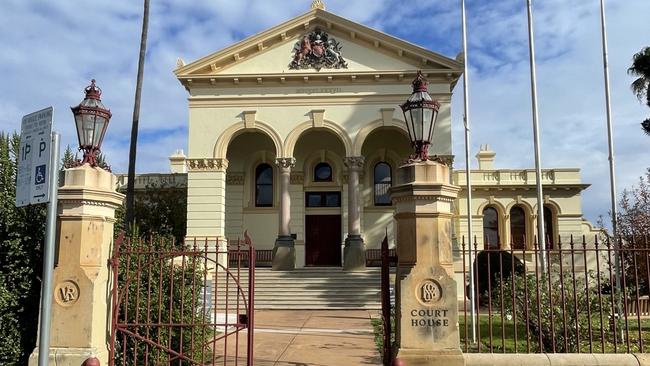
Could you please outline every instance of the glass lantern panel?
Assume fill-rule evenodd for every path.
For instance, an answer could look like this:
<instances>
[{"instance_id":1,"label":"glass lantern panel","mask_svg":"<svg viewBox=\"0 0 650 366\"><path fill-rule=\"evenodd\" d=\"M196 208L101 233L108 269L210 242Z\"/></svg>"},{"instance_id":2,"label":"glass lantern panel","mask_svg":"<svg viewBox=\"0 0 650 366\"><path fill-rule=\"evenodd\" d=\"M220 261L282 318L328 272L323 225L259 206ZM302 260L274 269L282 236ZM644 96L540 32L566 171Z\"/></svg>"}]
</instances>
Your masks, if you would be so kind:
<instances>
[{"instance_id":1,"label":"glass lantern panel","mask_svg":"<svg viewBox=\"0 0 650 366\"><path fill-rule=\"evenodd\" d=\"M82 140L82 144L88 146L92 146L94 141L95 131L95 116L90 114L86 114L81 118L83 118L82 131L83 131L82 136L83 136Z\"/></svg>"},{"instance_id":2,"label":"glass lantern panel","mask_svg":"<svg viewBox=\"0 0 650 366\"><path fill-rule=\"evenodd\" d=\"M94 139L92 143L94 147L95 146L99 147L101 143L102 133L105 129L106 119L100 116L97 116L95 120L95 124L94 133L93 135Z\"/></svg>"},{"instance_id":3,"label":"glass lantern panel","mask_svg":"<svg viewBox=\"0 0 650 366\"><path fill-rule=\"evenodd\" d=\"M83 120L83 116L78 114L74 116L75 118L76 129L79 142L79 145L82 146L83 144L83 133L82 128Z\"/></svg>"},{"instance_id":4,"label":"glass lantern panel","mask_svg":"<svg viewBox=\"0 0 650 366\"><path fill-rule=\"evenodd\" d=\"M414 141L414 138L412 128L412 121L410 111L406 110L403 110L403 112L410 141Z\"/></svg>"},{"instance_id":5,"label":"glass lantern panel","mask_svg":"<svg viewBox=\"0 0 650 366\"><path fill-rule=\"evenodd\" d=\"M424 140L430 142L433 129L433 127L432 122L433 124L432 118L433 110L429 108L424 108L422 109L423 113L423 128L424 132L423 137Z\"/></svg>"},{"instance_id":6,"label":"glass lantern panel","mask_svg":"<svg viewBox=\"0 0 650 366\"><path fill-rule=\"evenodd\" d=\"M431 128L429 134L429 141L432 141L436 123L437 121L438 111L437 111L433 109L431 111L431 119L430 124Z\"/></svg>"},{"instance_id":7,"label":"glass lantern panel","mask_svg":"<svg viewBox=\"0 0 650 366\"><path fill-rule=\"evenodd\" d=\"M423 135L423 122L422 118L423 118L422 107L417 107L410 110L412 122L411 126L412 126L414 133L415 141L422 141Z\"/></svg>"}]
</instances>

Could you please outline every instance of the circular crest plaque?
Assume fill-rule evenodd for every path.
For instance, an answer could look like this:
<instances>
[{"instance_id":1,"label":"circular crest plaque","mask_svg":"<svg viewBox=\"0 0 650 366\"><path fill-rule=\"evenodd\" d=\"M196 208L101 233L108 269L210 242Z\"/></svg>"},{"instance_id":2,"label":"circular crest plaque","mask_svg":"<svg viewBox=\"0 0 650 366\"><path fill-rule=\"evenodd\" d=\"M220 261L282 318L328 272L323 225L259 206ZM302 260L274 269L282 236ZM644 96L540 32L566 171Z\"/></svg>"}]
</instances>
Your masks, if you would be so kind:
<instances>
[{"instance_id":1,"label":"circular crest plaque","mask_svg":"<svg viewBox=\"0 0 650 366\"><path fill-rule=\"evenodd\" d=\"M78 286L75 282L70 280L66 280L61 282L55 287L54 294L55 301L60 305L65 307L70 306L78 301L80 291Z\"/></svg>"},{"instance_id":2,"label":"circular crest plaque","mask_svg":"<svg viewBox=\"0 0 650 366\"><path fill-rule=\"evenodd\" d=\"M432 305L438 302L442 299L442 289L440 284L436 281L432 279L426 279L420 283L420 284L417 288L416 298L424 305Z\"/></svg>"}]
</instances>

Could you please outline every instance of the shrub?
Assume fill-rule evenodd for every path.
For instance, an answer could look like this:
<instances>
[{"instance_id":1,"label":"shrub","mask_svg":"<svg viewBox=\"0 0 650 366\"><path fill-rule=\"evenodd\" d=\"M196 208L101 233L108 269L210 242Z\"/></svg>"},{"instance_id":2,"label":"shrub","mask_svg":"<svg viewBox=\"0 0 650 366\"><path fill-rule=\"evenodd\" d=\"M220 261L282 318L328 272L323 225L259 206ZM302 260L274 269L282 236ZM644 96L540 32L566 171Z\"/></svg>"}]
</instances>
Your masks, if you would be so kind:
<instances>
[{"instance_id":1,"label":"shrub","mask_svg":"<svg viewBox=\"0 0 650 366\"><path fill-rule=\"evenodd\" d=\"M600 336L600 326L601 317L589 315L600 314L608 320L611 313L611 303L605 299L599 300L596 274L590 272L588 276L573 276L567 275L562 278L551 272L551 281L552 285L549 289L548 280L542 276L538 282L534 274L523 276L515 276L502 283L500 288L493 292L493 301L500 304L502 300L508 319L526 324L527 332L533 344L542 345L538 352L550 352L567 353L580 352L581 343L590 340L590 334ZM609 283L608 279L601 277L600 284ZM606 320L602 327L608 328L609 324ZM501 291L503 291L503 299L501 299Z\"/></svg>"},{"instance_id":2,"label":"shrub","mask_svg":"<svg viewBox=\"0 0 650 366\"><path fill-rule=\"evenodd\" d=\"M46 205L38 205L15 208L15 189L19 138L17 134L10 135L0 132L0 365L25 365L30 354L36 343L39 310L40 288L41 284L39 279L42 269L42 245L44 241Z\"/></svg>"},{"instance_id":3,"label":"shrub","mask_svg":"<svg viewBox=\"0 0 650 366\"><path fill-rule=\"evenodd\" d=\"M147 240L139 239L136 233L131 240L126 239L121 249L126 251L119 259L118 284L119 294L128 293L120 305L118 321L127 325L130 331L154 341L163 347L177 351L192 359L199 360L211 359L212 355L210 348L195 345L205 345L215 336L212 327L189 326L191 324L210 323L209 316L204 313L204 281L203 256L186 256L184 267L174 262L174 253L182 249L183 243L176 242L169 236L155 236ZM116 364L135 362L134 359L144 360L146 356L151 364L170 364L173 356L158 348L148 345L129 336L123 338L118 331L115 345L116 355ZM186 324L186 326L160 327L155 323L170 324ZM134 325L138 323L145 323L150 325ZM191 339L196 347L191 348ZM177 360L179 365L186 362Z\"/></svg>"},{"instance_id":4,"label":"shrub","mask_svg":"<svg viewBox=\"0 0 650 366\"><path fill-rule=\"evenodd\" d=\"M477 254L474 264L476 270L476 274L474 278L475 287L475 291L478 291L478 304L483 305L489 300L490 294L490 287L493 293L501 281L509 280L515 275L520 276L524 274L525 268L522 261L509 251L494 250L482 251ZM466 285L466 294L470 295L470 286Z\"/></svg>"}]
</instances>

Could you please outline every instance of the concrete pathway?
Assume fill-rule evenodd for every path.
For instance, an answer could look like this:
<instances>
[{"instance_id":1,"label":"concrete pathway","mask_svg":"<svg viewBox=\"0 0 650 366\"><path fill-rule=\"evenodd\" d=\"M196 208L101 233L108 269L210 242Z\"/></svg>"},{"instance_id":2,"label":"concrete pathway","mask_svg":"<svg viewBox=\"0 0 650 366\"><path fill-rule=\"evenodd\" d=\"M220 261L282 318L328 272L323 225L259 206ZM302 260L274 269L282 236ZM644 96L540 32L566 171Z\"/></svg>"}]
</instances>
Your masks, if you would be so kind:
<instances>
[{"instance_id":1,"label":"concrete pathway","mask_svg":"<svg viewBox=\"0 0 650 366\"><path fill-rule=\"evenodd\" d=\"M376 311L358 310L260 310L255 312L255 366L304 366L381 365L381 358L376 349L370 318L379 316Z\"/></svg>"}]
</instances>

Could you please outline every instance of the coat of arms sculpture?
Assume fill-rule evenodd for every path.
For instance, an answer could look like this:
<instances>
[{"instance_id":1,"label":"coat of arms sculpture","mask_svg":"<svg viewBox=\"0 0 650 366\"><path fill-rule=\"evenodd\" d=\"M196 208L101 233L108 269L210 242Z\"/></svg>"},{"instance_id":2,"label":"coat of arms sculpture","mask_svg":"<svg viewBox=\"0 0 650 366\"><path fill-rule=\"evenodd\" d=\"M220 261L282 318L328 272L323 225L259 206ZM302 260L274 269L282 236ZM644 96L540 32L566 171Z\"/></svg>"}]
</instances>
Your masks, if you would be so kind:
<instances>
[{"instance_id":1,"label":"coat of arms sculpture","mask_svg":"<svg viewBox=\"0 0 650 366\"><path fill-rule=\"evenodd\" d=\"M312 32L303 36L301 40L297 42L294 48L294 57L292 61L289 65L289 69L302 69L313 68L318 71L322 68L347 68L347 64L341 55L341 44L322 30L317 28Z\"/></svg>"}]
</instances>

